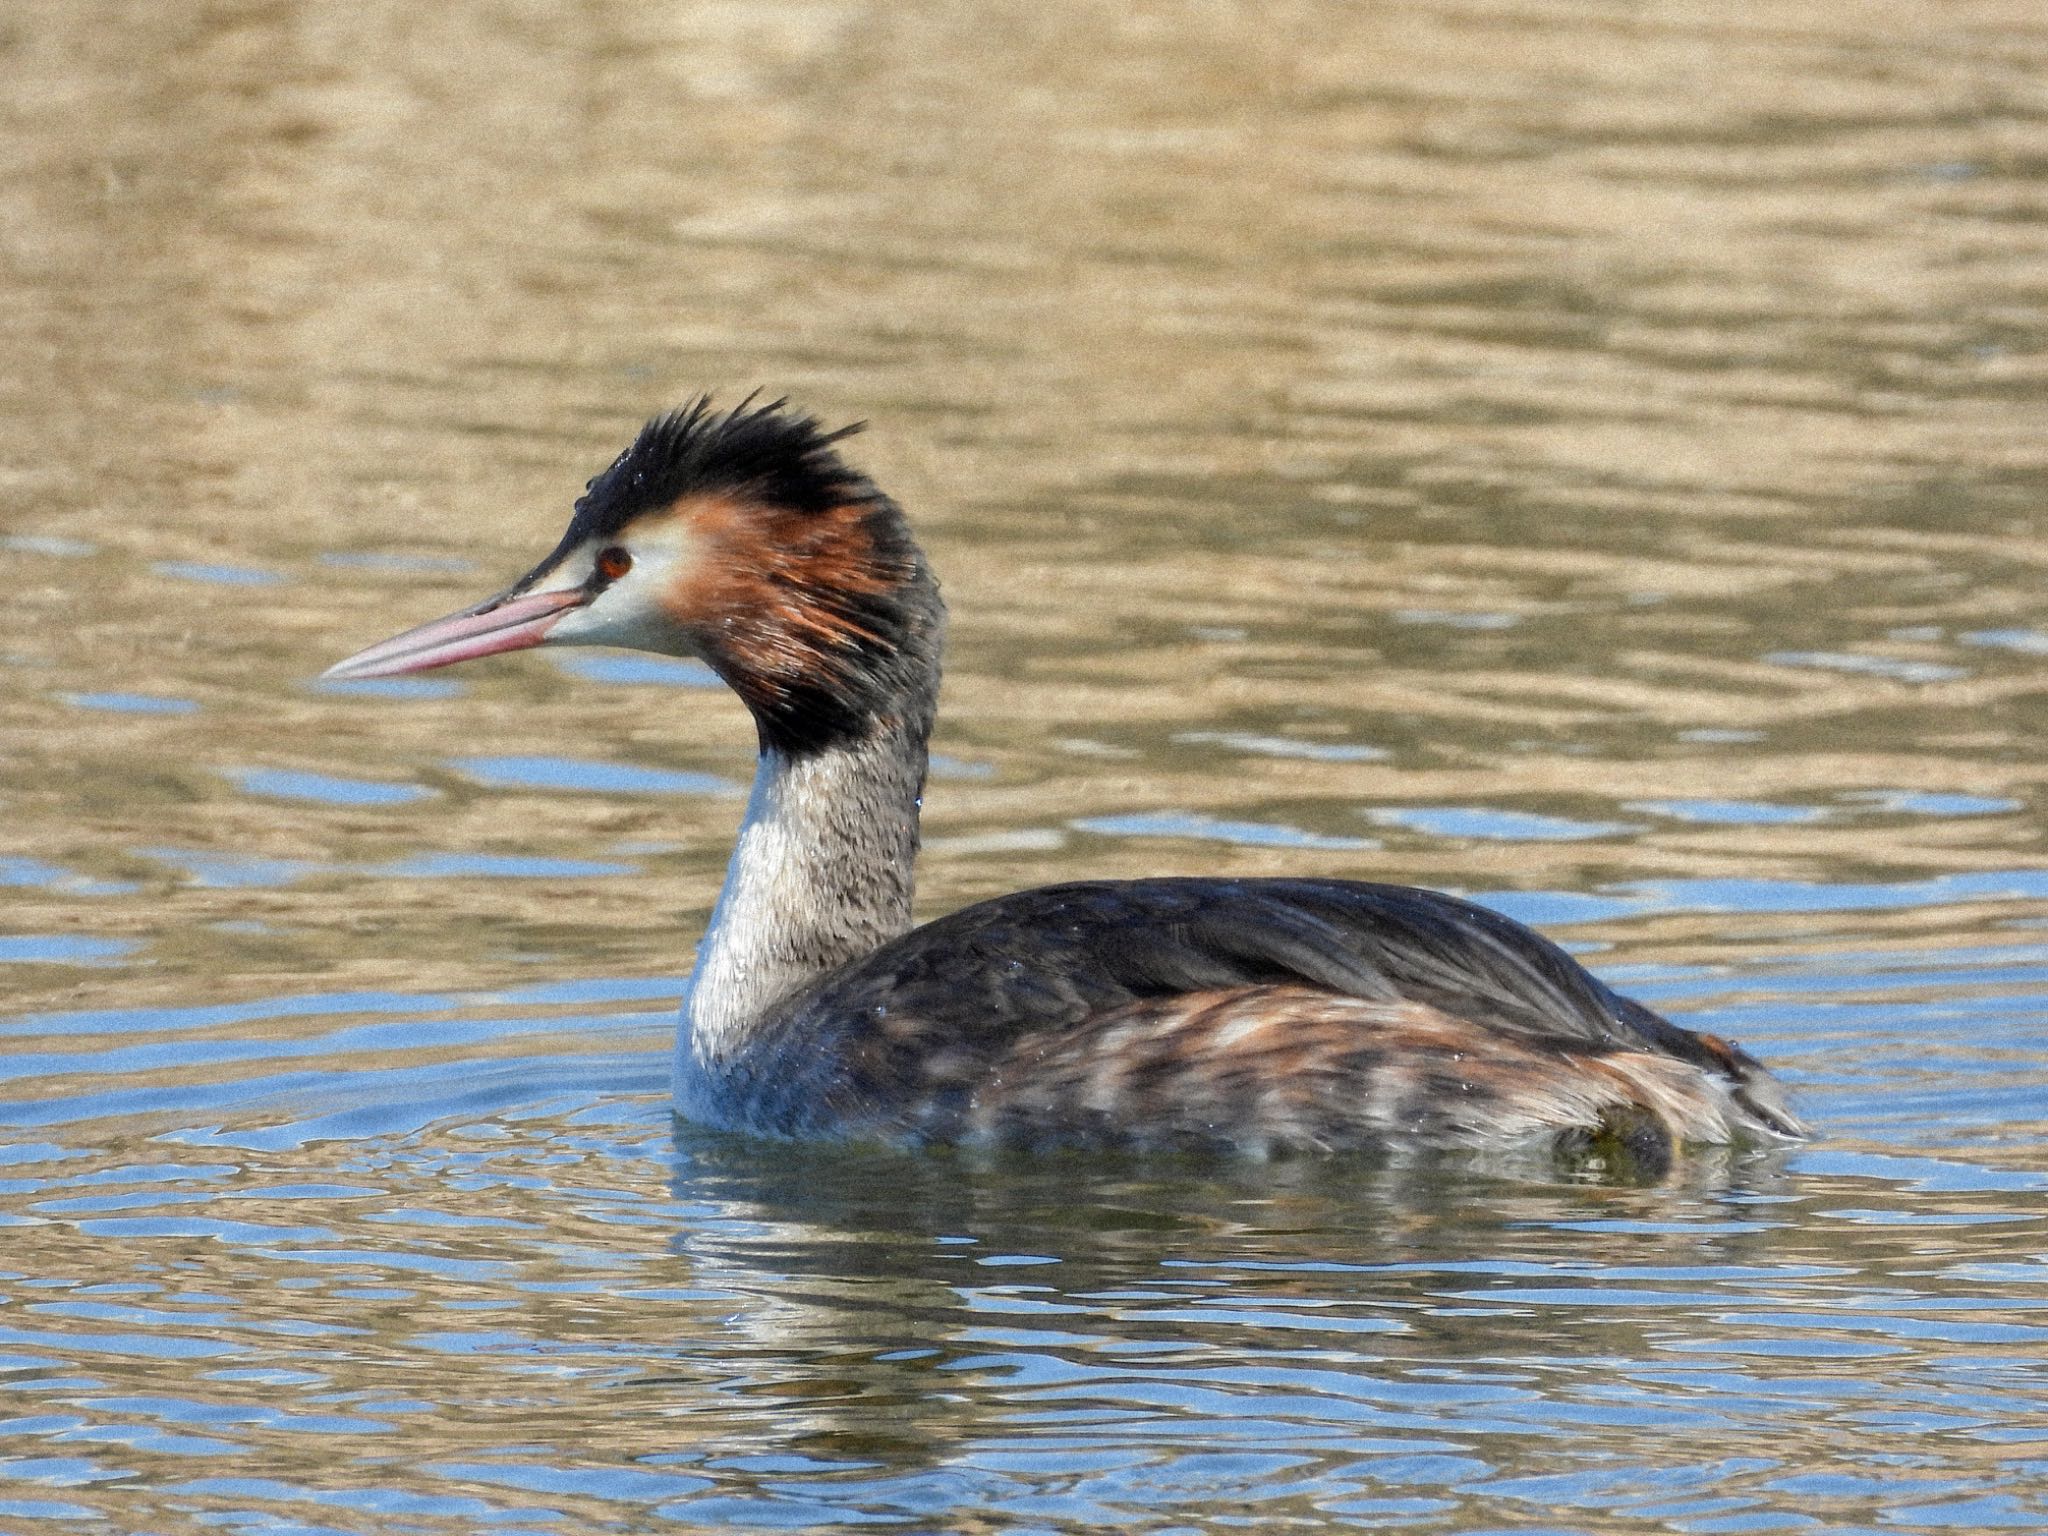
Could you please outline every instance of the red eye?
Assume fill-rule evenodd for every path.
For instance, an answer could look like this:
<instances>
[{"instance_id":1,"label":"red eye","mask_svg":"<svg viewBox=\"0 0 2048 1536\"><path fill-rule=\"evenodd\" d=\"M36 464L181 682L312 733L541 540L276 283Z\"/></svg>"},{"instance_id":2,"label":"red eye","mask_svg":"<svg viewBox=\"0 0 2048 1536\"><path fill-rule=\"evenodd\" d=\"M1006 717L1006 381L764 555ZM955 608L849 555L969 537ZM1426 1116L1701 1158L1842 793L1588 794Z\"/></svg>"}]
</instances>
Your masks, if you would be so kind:
<instances>
[{"instance_id":1,"label":"red eye","mask_svg":"<svg viewBox=\"0 0 2048 1536\"><path fill-rule=\"evenodd\" d=\"M607 582L619 580L632 569L633 560L629 552L622 548L614 546L601 551L596 559L596 572Z\"/></svg>"}]
</instances>

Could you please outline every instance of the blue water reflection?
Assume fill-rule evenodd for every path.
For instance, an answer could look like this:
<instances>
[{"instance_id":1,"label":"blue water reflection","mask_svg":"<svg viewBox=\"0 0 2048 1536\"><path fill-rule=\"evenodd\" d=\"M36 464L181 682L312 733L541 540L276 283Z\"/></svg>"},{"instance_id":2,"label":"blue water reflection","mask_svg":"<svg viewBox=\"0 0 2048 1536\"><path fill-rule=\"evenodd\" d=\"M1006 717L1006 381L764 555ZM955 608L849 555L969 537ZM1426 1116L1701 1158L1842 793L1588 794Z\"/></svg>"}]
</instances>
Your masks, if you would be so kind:
<instances>
[{"instance_id":1,"label":"blue water reflection","mask_svg":"<svg viewBox=\"0 0 2048 1536\"><path fill-rule=\"evenodd\" d=\"M198 712L199 706L195 700L166 696L115 691L62 693L60 697L66 702L81 709L126 714L149 715L186 715Z\"/></svg>"},{"instance_id":2,"label":"blue water reflection","mask_svg":"<svg viewBox=\"0 0 2048 1536\"><path fill-rule=\"evenodd\" d=\"M744 791L734 780L700 772L658 769L635 765L539 755L505 755L453 759L451 767L486 787L583 791L593 793L706 795L736 796Z\"/></svg>"},{"instance_id":3,"label":"blue water reflection","mask_svg":"<svg viewBox=\"0 0 2048 1536\"><path fill-rule=\"evenodd\" d=\"M1369 849L1379 846L1375 839L1319 833L1282 823L1218 818L1200 813L1176 810L1161 810L1079 818L1069 824L1077 830L1113 837L1193 839L1248 846L1335 850Z\"/></svg>"},{"instance_id":4,"label":"blue water reflection","mask_svg":"<svg viewBox=\"0 0 2048 1536\"><path fill-rule=\"evenodd\" d=\"M233 564L189 561L160 561L152 564L151 569L157 574L180 580L211 585L243 587L275 586L286 579L276 572Z\"/></svg>"},{"instance_id":5,"label":"blue water reflection","mask_svg":"<svg viewBox=\"0 0 2048 1536\"><path fill-rule=\"evenodd\" d=\"M397 805L428 798L434 793L422 786L364 780L304 771L246 768L227 770L227 776L247 793L286 799L303 800L336 805Z\"/></svg>"},{"instance_id":6,"label":"blue water reflection","mask_svg":"<svg viewBox=\"0 0 2048 1536\"><path fill-rule=\"evenodd\" d=\"M720 689L724 686L710 668L700 661L632 652L561 652L552 659L566 673L585 680L616 685Z\"/></svg>"},{"instance_id":7,"label":"blue water reflection","mask_svg":"<svg viewBox=\"0 0 2048 1536\"><path fill-rule=\"evenodd\" d=\"M135 941L77 935L51 934L38 935L0 934L0 963L87 965L110 963L131 953L139 947Z\"/></svg>"}]
</instances>

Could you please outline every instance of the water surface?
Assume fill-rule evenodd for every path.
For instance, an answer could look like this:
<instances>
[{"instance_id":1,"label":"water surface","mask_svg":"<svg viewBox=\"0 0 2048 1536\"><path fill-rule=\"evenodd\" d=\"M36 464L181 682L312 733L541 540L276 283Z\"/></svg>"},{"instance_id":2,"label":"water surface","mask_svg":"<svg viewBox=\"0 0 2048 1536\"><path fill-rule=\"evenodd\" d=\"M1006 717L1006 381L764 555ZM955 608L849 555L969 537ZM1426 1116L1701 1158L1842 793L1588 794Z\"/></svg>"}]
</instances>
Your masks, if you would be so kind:
<instances>
[{"instance_id":1,"label":"water surface","mask_svg":"<svg viewBox=\"0 0 2048 1536\"><path fill-rule=\"evenodd\" d=\"M100 14L29 0L0 23L0 339L0 712L0 1524L12 1529L282 1532L911 1531L2042 1529L2048 1517L2048 863L2042 859L2042 357L2048 354L2048 31L2029 7L1565 4L1184 6L244 4ZM1656 1188L1467 1167L996 1165L768 1148L674 1129L666 1105L670 1021L750 772L747 723L697 666L594 652L365 685L312 682L340 654L489 591L550 548L574 495L654 409L762 386L871 429L856 454L911 510L955 615L920 902L929 914L1024 884L1084 875L1308 873L1417 881L1469 893L1551 931L1625 989L1776 1064L1825 1138L1791 1154L1702 1158Z\"/></svg>"}]
</instances>

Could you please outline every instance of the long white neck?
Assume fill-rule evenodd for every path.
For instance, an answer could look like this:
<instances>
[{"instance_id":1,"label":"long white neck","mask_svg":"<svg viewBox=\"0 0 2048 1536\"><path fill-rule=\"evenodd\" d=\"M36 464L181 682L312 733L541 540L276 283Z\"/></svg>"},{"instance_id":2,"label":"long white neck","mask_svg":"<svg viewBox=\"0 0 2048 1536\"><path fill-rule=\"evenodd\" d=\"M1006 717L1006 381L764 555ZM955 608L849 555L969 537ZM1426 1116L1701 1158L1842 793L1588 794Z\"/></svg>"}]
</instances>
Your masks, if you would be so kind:
<instances>
[{"instance_id":1,"label":"long white neck","mask_svg":"<svg viewBox=\"0 0 2048 1536\"><path fill-rule=\"evenodd\" d=\"M925 719L884 727L857 741L799 757L763 750L736 844L683 1002L676 1075L676 1105L690 1119L716 1124L727 1118L719 1110L724 1073L778 1003L841 964L863 957L910 927L920 802L926 769Z\"/></svg>"}]
</instances>

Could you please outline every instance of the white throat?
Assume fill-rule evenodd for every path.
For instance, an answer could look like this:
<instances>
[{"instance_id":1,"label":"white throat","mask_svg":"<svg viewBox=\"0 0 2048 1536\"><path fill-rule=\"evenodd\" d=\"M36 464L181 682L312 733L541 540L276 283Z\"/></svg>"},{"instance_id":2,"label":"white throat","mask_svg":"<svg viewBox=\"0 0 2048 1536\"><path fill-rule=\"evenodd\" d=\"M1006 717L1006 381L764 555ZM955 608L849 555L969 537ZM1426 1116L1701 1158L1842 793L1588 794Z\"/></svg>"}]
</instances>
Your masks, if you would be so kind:
<instances>
[{"instance_id":1,"label":"white throat","mask_svg":"<svg viewBox=\"0 0 2048 1536\"><path fill-rule=\"evenodd\" d=\"M865 955L909 928L925 758L922 731L883 731L864 741L801 757L762 752L742 825L683 1000L675 1090L678 1111L699 1123L720 1124L726 1074L777 1007L829 971Z\"/></svg>"}]
</instances>

